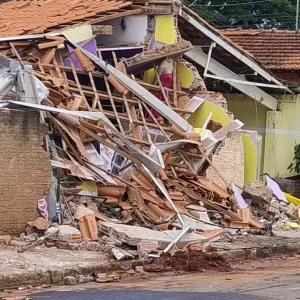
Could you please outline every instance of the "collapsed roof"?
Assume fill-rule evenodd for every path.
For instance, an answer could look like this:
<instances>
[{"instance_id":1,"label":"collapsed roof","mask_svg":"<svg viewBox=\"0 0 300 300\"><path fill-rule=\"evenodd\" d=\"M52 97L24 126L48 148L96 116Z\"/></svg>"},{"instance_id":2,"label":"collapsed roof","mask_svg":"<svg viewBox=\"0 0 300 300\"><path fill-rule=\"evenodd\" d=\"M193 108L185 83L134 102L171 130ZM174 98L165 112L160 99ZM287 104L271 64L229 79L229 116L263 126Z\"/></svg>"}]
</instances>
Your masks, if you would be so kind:
<instances>
[{"instance_id":1,"label":"collapsed roof","mask_svg":"<svg viewBox=\"0 0 300 300\"><path fill-rule=\"evenodd\" d=\"M273 95L286 93L287 92L293 94L276 76L261 63L248 51L236 43L220 31L216 29L190 9L184 6L178 10L179 18L179 29L183 38L191 42L194 46L193 50L184 55L199 66L205 77L207 86L211 89L214 87L215 91L219 87L219 91L231 93L238 90L272 110L277 109L277 101Z\"/></svg>"},{"instance_id":2,"label":"collapsed roof","mask_svg":"<svg viewBox=\"0 0 300 300\"><path fill-rule=\"evenodd\" d=\"M214 167L207 155L215 151L229 133L240 129L244 123L234 119L225 109L220 111L225 115L226 124L210 123L212 112L208 113L196 130L187 119L196 110L211 96L196 68L184 59L183 55L205 70L204 75L208 78L220 78L273 110L277 109L277 100L257 86L285 90L284 86L247 53L213 29L206 22L184 7L174 7L176 14L172 13L170 1L169 6L147 7L132 5L123 10L113 3L113 11L99 11L99 18L95 18L96 10L77 22L72 16L62 25L47 24L43 27L44 19L35 19L37 28L26 27L25 35L0 38L0 51L2 55L18 61L29 69L24 71L34 75L40 84L35 95L20 94L36 84L31 76L24 76L22 67L14 75L18 84L13 92L6 95L4 106L16 105L48 112L45 116L49 124L51 137L46 141L52 154L52 167L67 169L73 176L98 182L101 192L105 186L125 190L129 199L110 197L113 202L123 208L125 217L136 213L135 221L146 225L150 223L160 228L157 220L182 230L174 242L182 237L190 228L182 219L182 213L187 211L186 205L194 201L203 201L207 207L219 211L233 222L244 222L236 207L247 206L247 203L238 204L240 199L226 180L214 169L222 180L222 187L206 179L201 172L207 168L206 161ZM259 82L247 81L236 69L241 66L258 73ZM79 33L70 35L65 32L71 27L76 29L78 24L83 24L86 34L83 39ZM53 6L54 0L45 0L40 7L37 1L22 2L39 10L44 5ZM258 228L262 226L249 216L246 226ZM167 211L167 219L152 213L153 209ZM123 16L140 15L127 26ZM193 34L197 34L210 48L194 40ZM136 32L142 33L137 42L129 42ZM6 14L19 2L8 2ZM165 33L168 25L171 29L173 40ZM194 77L186 84L187 73ZM95 32L91 24L100 25ZM71 2L79 9L83 9L80 4ZM104 27L117 30L102 31ZM114 18L119 18L117 23L110 22ZM184 35L188 41L181 38L180 31ZM173 199L181 203L174 204ZM17 11L23 6L16 6ZM15 24L22 24L17 19ZM226 61L230 58L234 63Z\"/></svg>"}]
</instances>

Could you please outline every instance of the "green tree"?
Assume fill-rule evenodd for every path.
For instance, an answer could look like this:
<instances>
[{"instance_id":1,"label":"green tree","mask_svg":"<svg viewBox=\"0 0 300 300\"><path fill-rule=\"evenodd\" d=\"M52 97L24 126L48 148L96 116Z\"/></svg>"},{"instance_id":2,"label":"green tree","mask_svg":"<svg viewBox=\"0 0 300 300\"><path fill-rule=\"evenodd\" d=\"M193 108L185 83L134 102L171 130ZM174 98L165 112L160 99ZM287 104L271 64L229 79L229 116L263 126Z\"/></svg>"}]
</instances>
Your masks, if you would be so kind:
<instances>
[{"instance_id":1,"label":"green tree","mask_svg":"<svg viewBox=\"0 0 300 300\"><path fill-rule=\"evenodd\" d=\"M285 29L295 29L296 0L218 0L185 0L185 4L195 11L201 16L207 20L213 25L218 28L263 28L268 29L272 28Z\"/></svg>"}]
</instances>

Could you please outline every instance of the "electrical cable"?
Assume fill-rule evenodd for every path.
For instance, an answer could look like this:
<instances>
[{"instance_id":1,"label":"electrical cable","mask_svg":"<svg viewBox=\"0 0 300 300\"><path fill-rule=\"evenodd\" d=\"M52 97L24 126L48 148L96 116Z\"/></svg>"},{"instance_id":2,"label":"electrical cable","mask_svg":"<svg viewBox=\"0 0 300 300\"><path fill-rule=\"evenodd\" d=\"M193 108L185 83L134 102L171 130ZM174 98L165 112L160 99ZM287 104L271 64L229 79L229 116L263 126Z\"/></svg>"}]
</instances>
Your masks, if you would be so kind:
<instances>
[{"instance_id":1,"label":"electrical cable","mask_svg":"<svg viewBox=\"0 0 300 300\"><path fill-rule=\"evenodd\" d=\"M196 202L192 202L184 205L184 208L196 211L203 212L219 213L225 215L223 214L225 213L214 210L205 210L207 209L203 210L195 209L187 207L190 205L197 204L199 205L198 201L194 201Z\"/></svg>"},{"instance_id":2,"label":"electrical cable","mask_svg":"<svg viewBox=\"0 0 300 300\"><path fill-rule=\"evenodd\" d=\"M263 4L268 2L272 2L274 0L265 0L261 1L251 2L235 3L220 4L216 4L208 5L209 4L203 5L194 5L191 7L223 7L232 6L249 5L258 5Z\"/></svg>"},{"instance_id":3,"label":"electrical cable","mask_svg":"<svg viewBox=\"0 0 300 300\"><path fill-rule=\"evenodd\" d=\"M195 217L187 213L182 213L196 220L205 224L214 226L223 228L232 229L236 229L240 230L242 228L238 228L227 226L211 223L198 219ZM188 203L183 207L194 211L205 212L210 212L222 214L224 215L224 213L218 211L212 210L200 210L196 209L188 208L189 205L192 205L196 203L198 204L198 201L193 201L195 202Z\"/></svg>"},{"instance_id":4,"label":"electrical cable","mask_svg":"<svg viewBox=\"0 0 300 300\"><path fill-rule=\"evenodd\" d=\"M195 217L189 214L184 212L183 214L196 220L197 221L198 221L207 225L209 225L222 228L224 229L228 229L241 230L241 228L232 227L226 226L219 224L210 223L202 220L198 219Z\"/></svg>"}]
</instances>

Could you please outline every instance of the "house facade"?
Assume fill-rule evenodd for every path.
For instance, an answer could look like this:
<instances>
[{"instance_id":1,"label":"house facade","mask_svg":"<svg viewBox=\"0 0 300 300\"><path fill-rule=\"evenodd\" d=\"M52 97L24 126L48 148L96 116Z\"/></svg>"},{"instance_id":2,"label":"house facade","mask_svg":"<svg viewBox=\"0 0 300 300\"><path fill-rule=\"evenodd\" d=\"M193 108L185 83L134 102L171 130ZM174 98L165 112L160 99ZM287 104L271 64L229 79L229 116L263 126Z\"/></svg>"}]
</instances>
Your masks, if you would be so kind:
<instances>
[{"instance_id":1,"label":"house facade","mask_svg":"<svg viewBox=\"0 0 300 300\"><path fill-rule=\"evenodd\" d=\"M258 132L264 137L264 160L262 172L269 173L274 176L285 177L293 175L287 168L293 160L294 154L294 145L300 143L300 121L299 117L300 107L299 89L300 81L300 34L298 31L276 30L222 30L221 32L238 45L247 51L265 67L277 78L293 92L291 93L277 93L273 89L272 94L278 101L278 106L276 110L271 110L259 104L255 108L249 99L243 95L237 94L229 94L225 95L231 109L235 114L239 118L245 123L245 127L250 129L257 128Z\"/></svg>"}]
</instances>

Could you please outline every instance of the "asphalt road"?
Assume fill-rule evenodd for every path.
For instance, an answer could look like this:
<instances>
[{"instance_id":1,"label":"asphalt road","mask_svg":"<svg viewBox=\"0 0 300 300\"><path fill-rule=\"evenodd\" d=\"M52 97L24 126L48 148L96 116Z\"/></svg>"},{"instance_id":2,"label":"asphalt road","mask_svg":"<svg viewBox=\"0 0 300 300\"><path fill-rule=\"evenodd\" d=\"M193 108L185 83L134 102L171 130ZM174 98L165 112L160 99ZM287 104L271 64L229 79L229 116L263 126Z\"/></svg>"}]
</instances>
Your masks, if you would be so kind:
<instances>
[{"instance_id":1,"label":"asphalt road","mask_svg":"<svg viewBox=\"0 0 300 300\"><path fill-rule=\"evenodd\" d=\"M99 291L91 290L89 291L83 291L71 292L67 291L63 292L55 292L39 294L32 297L33 300L97 300L101 299L110 300L154 300L197 300L201 299L210 300L255 300L266 299L260 297L230 293L218 293L210 292L206 293L190 292L161 292L142 290L128 290L106 291Z\"/></svg>"},{"instance_id":2,"label":"asphalt road","mask_svg":"<svg viewBox=\"0 0 300 300\"><path fill-rule=\"evenodd\" d=\"M120 282L104 283L96 283L80 284L73 286L54 287L43 292L33 293L29 296L34 300L94 300L98 299L109 300L189 300L271 300L300 300L300 256L288 258L275 258L240 262L232 272L222 273L163 274L163 276L154 276L148 273L147 274L131 272L125 274Z\"/></svg>"}]
</instances>

